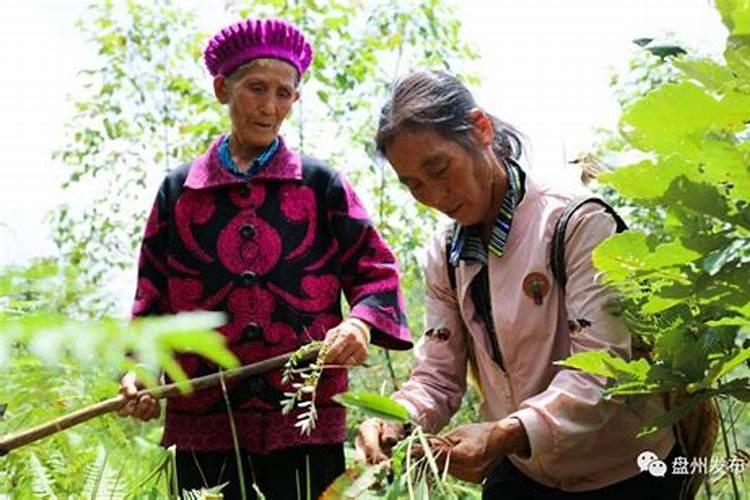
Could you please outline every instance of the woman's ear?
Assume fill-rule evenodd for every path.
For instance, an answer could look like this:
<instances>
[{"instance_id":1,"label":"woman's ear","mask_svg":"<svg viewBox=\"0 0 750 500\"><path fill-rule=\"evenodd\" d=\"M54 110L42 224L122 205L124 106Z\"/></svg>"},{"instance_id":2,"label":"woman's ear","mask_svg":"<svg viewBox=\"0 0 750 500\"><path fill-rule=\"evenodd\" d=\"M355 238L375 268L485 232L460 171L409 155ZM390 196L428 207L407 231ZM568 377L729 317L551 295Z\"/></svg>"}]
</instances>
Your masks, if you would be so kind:
<instances>
[{"instance_id":1,"label":"woman's ear","mask_svg":"<svg viewBox=\"0 0 750 500\"><path fill-rule=\"evenodd\" d=\"M229 99L228 92L226 86L227 82L224 75L217 75L213 81L213 86L215 95L218 101L222 104L226 104Z\"/></svg>"},{"instance_id":2,"label":"woman's ear","mask_svg":"<svg viewBox=\"0 0 750 500\"><path fill-rule=\"evenodd\" d=\"M490 147L494 139L495 133L492 121L488 115L484 111L479 108L473 108L469 113L474 126L474 132L480 144L485 147Z\"/></svg>"}]
</instances>

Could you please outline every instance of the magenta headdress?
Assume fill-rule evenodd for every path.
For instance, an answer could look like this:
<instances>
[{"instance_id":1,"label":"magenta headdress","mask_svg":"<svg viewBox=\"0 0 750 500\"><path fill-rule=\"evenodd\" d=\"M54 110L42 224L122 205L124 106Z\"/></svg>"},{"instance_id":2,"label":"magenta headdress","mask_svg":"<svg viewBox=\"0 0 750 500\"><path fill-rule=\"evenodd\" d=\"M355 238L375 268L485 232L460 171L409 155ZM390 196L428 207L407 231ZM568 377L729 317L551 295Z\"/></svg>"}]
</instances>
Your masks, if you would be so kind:
<instances>
[{"instance_id":1,"label":"magenta headdress","mask_svg":"<svg viewBox=\"0 0 750 500\"><path fill-rule=\"evenodd\" d=\"M247 19L225 27L210 40L204 52L205 63L212 76L230 74L238 67L252 60L260 58L272 58L284 60L296 68L301 78L312 62L313 54L312 48L301 31L292 23L279 19Z\"/></svg>"}]
</instances>

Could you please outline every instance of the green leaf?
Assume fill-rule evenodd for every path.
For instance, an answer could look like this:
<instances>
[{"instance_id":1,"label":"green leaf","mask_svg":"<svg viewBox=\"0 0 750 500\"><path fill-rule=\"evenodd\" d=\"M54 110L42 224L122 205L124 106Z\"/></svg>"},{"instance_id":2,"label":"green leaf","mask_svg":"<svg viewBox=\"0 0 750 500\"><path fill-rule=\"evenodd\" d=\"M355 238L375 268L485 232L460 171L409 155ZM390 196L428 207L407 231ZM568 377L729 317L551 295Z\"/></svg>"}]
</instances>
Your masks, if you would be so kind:
<instances>
[{"instance_id":1,"label":"green leaf","mask_svg":"<svg viewBox=\"0 0 750 500\"><path fill-rule=\"evenodd\" d=\"M734 80L734 75L728 67L720 64L710 59L693 59L681 58L673 61L673 66L680 69L686 77L693 79L710 89L714 90L718 90L728 83Z\"/></svg>"},{"instance_id":2,"label":"green leaf","mask_svg":"<svg viewBox=\"0 0 750 500\"><path fill-rule=\"evenodd\" d=\"M688 249L680 242L671 242L657 246L654 251L647 255L644 260L643 265L643 270L650 270L687 264L701 257L701 253Z\"/></svg>"},{"instance_id":3,"label":"green leaf","mask_svg":"<svg viewBox=\"0 0 750 500\"><path fill-rule=\"evenodd\" d=\"M641 309L644 314L654 314L662 312L686 301L690 296L678 297L665 297L655 293L648 297L646 302Z\"/></svg>"},{"instance_id":4,"label":"green leaf","mask_svg":"<svg viewBox=\"0 0 750 500\"><path fill-rule=\"evenodd\" d=\"M714 378L714 380L719 380L723 377L727 375L733 370L743 364L745 361L750 360L750 348L744 348L746 349L741 349L738 353L726 361L724 363L721 369L718 374Z\"/></svg>"},{"instance_id":5,"label":"green leaf","mask_svg":"<svg viewBox=\"0 0 750 500\"><path fill-rule=\"evenodd\" d=\"M715 140L703 140L701 144L701 153L700 157L701 171L698 177L693 179L699 182L705 182L726 187L726 191L729 196L738 200L750 200L750 168L748 164L747 155L739 150L735 145L728 142ZM743 118L745 120L750 120L750 115Z\"/></svg>"},{"instance_id":6,"label":"green leaf","mask_svg":"<svg viewBox=\"0 0 750 500\"><path fill-rule=\"evenodd\" d=\"M682 82L674 84L668 84L651 92L630 106L623 114L621 120L621 127L628 140L637 147L645 151L653 151L663 154L679 153L691 156L698 152L698 140L708 128L725 127L732 130L739 130L744 127L742 120L737 118L737 113L745 110L730 109L703 89L691 82Z\"/></svg>"},{"instance_id":7,"label":"green leaf","mask_svg":"<svg viewBox=\"0 0 750 500\"><path fill-rule=\"evenodd\" d=\"M645 234L638 231L631 230L612 236L600 244L593 252L593 261L596 268L606 273L607 279L614 281L621 281L626 279L633 273L641 269L646 258L650 251L647 244L647 238Z\"/></svg>"},{"instance_id":8,"label":"green leaf","mask_svg":"<svg viewBox=\"0 0 750 500\"><path fill-rule=\"evenodd\" d=\"M721 15L722 20L729 30L731 36L737 37L750 35L750 4L744 0L716 0L716 5Z\"/></svg>"},{"instance_id":9,"label":"green leaf","mask_svg":"<svg viewBox=\"0 0 750 500\"><path fill-rule=\"evenodd\" d=\"M669 427L675 424L692 410L702 401L714 395L712 391L704 391L693 395L689 397L680 405L660 415L660 416L644 425L636 437L640 438L654 433L661 429Z\"/></svg>"},{"instance_id":10,"label":"green leaf","mask_svg":"<svg viewBox=\"0 0 750 500\"><path fill-rule=\"evenodd\" d=\"M636 164L619 168L612 171L603 173L598 176L598 180L613 187L624 196L636 200L646 200L655 199L663 196L676 176L683 175L685 170L678 161L663 161L657 165L651 161L645 160ZM646 177L650 182L642 182Z\"/></svg>"},{"instance_id":11,"label":"green leaf","mask_svg":"<svg viewBox=\"0 0 750 500\"><path fill-rule=\"evenodd\" d=\"M619 357L614 356L605 351L588 351L574 354L566 359L558 362L556 364L570 368L577 369L589 373L614 379L622 377L633 378L640 380L644 380L647 376L651 366L645 359L640 359L636 361L627 361Z\"/></svg>"},{"instance_id":12,"label":"green leaf","mask_svg":"<svg viewBox=\"0 0 750 500\"><path fill-rule=\"evenodd\" d=\"M159 339L166 347L177 352L186 352L198 354L224 367L229 368L235 367L239 365L239 361L226 347L226 338L217 332L213 331L186 331L184 332L175 332L162 335Z\"/></svg>"},{"instance_id":13,"label":"green leaf","mask_svg":"<svg viewBox=\"0 0 750 500\"><path fill-rule=\"evenodd\" d=\"M400 404L388 397L368 392L345 392L334 397L334 400L346 406L362 411L366 414L375 417L404 423L409 421L410 417L408 411Z\"/></svg>"},{"instance_id":14,"label":"green leaf","mask_svg":"<svg viewBox=\"0 0 750 500\"><path fill-rule=\"evenodd\" d=\"M711 344L704 342L700 335L695 335L682 329L675 329L658 338L655 345L655 350L658 354L660 359L672 370L683 373L687 378L686 382L697 382L703 380L705 371L708 366L708 360L707 356Z\"/></svg>"}]
</instances>

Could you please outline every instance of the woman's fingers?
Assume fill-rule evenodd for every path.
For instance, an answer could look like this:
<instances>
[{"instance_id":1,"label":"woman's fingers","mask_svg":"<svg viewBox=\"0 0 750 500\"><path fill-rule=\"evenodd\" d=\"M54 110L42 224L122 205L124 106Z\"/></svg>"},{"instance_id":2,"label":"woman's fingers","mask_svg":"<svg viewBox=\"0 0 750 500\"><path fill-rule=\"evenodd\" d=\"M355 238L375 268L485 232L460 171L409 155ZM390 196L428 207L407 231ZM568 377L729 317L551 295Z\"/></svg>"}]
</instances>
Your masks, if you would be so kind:
<instances>
[{"instance_id":1,"label":"woman's fingers","mask_svg":"<svg viewBox=\"0 0 750 500\"><path fill-rule=\"evenodd\" d=\"M370 464L376 464L388 460L388 455L385 450L381 447L381 435L383 428L383 422L377 419L366 419L359 427L355 442L355 446L358 460Z\"/></svg>"},{"instance_id":2,"label":"woman's fingers","mask_svg":"<svg viewBox=\"0 0 750 500\"><path fill-rule=\"evenodd\" d=\"M351 366L363 363L367 358L367 343L361 330L353 327L345 322L335 328L328 331L325 340L329 345L325 363L332 364Z\"/></svg>"},{"instance_id":3,"label":"woman's fingers","mask_svg":"<svg viewBox=\"0 0 750 500\"><path fill-rule=\"evenodd\" d=\"M130 399L126 403L117 413L124 417L131 416L143 421L147 421L156 418L160 416L161 409L159 401L151 395L147 394L137 395L138 391L142 386L137 380L134 372L128 372L122 378L120 384L119 392Z\"/></svg>"}]
</instances>

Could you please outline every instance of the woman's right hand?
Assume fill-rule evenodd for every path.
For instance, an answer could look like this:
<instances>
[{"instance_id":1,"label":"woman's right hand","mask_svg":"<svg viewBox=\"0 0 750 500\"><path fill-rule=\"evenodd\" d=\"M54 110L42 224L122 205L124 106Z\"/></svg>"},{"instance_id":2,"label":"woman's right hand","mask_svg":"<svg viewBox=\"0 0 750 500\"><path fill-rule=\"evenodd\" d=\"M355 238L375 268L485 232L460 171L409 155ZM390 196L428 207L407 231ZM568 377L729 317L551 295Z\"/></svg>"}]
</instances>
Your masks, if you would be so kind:
<instances>
[{"instance_id":1,"label":"woman's right hand","mask_svg":"<svg viewBox=\"0 0 750 500\"><path fill-rule=\"evenodd\" d=\"M121 417L130 416L145 422L159 417L161 412L161 408L159 400L148 394L137 396L137 392L145 386L138 381L134 372L127 372L121 379L119 393L124 395L130 400L117 412Z\"/></svg>"},{"instance_id":2,"label":"woman's right hand","mask_svg":"<svg viewBox=\"0 0 750 500\"><path fill-rule=\"evenodd\" d=\"M389 422L374 418L366 419L359 427L355 443L357 460L369 464L377 464L389 460L391 450L396 443L404 437L404 424Z\"/></svg>"}]
</instances>

